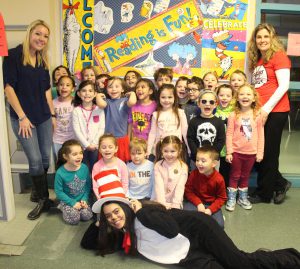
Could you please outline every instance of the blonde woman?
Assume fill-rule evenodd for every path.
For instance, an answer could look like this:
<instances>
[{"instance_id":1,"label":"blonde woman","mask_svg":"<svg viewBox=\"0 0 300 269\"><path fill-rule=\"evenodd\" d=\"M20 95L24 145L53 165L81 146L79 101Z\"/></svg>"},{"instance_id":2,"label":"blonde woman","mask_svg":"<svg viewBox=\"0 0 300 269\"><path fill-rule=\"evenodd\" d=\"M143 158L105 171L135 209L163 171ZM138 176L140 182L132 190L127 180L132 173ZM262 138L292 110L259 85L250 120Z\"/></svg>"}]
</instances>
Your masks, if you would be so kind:
<instances>
[{"instance_id":1,"label":"blonde woman","mask_svg":"<svg viewBox=\"0 0 300 269\"><path fill-rule=\"evenodd\" d=\"M50 154L52 141L52 125L55 126L55 116L52 102L48 59L47 54L49 37L50 33L49 27L43 20L36 20L29 25L27 30L26 37L23 43L15 48L9 50L9 55L4 60L3 67L5 92L10 108L10 115L12 128L17 138L22 145L29 164L29 173L32 179L33 191L30 199L38 203L36 207L28 214L28 218L32 220L37 219L43 211L49 209L50 203L46 176L49 165Z\"/></svg>"},{"instance_id":2,"label":"blonde woman","mask_svg":"<svg viewBox=\"0 0 300 269\"><path fill-rule=\"evenodd\" d=\"M265 147L263 159L259 166L257 182L258 186L256 191L249 200L253 203L260 203L262 202L269 203L274 195L274 203L279 204L283 202L287 192L292 184L284 178L279 171L279 159L281 138L283 129L288 117L290 106L287 93L289 86L291 63L285 52L282 44L277 36L273 27L269 24L264 23L258 25L253 32L248 51L249 63L249 68L252 73L252 81L260 97L260 102L262 106L261 113L263 119L265 138Z\"/></svg>"}]
</instances>

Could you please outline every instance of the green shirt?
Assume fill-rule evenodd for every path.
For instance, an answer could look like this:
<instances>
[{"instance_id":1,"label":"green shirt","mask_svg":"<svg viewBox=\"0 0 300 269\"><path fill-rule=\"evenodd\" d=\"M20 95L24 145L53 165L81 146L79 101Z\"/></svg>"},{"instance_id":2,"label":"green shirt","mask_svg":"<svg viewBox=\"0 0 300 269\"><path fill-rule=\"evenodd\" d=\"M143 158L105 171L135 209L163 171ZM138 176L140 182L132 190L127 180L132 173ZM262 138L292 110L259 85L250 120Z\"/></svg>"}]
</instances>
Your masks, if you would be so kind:
<instances>
[{"instance_id":1,"label":"green shirt","mask_svg":"<svg viewBox=\"0 0 300 269\"><path fill-rule=\"evenodd\" d=\"M57 197L60 201L68 205L73 207L77 202L83 201L88 202L91 189L91 181L88 168L85 164L81 164L80 170L74 171L70 171L66 169L63 165L57 170L55 177L54 189Z\"/></svg>"},{"instance_id":2,"label":"green shirt","mask_svg":"<svg viewBox=\"0 0 300 269\"><path fill-rule=\"evenodd\" d=\"M229 116L234 110L233 106L231 103L228 107L224 108L217 106L215 114L215 116L223 120L225 126L225 130L226 130L227 122L227 120ZM225 144L220 153L220 157L225 157L226 155L226 146Z\"/></svg>"}]
</instances>

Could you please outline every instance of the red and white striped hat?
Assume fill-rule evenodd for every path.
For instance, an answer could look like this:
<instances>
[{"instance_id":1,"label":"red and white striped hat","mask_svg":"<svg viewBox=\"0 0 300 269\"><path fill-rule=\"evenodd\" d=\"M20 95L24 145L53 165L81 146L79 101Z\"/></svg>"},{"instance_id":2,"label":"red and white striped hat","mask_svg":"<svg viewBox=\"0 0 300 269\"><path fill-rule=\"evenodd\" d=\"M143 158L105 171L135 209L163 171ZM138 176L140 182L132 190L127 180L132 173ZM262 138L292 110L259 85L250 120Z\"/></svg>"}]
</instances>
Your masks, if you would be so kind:
<instances>
[{"instance_id":1,"label":"red and white striped hat","mask_svg":"<svg viewBox=\"0 0 300 269\"><path fill-rule=\"evenodd\" d=\"M126 198L123 187L117 172L115 169L111 169L113 170L108 170L102 171L96 175L95 175L93 179L96 180L98 186L98 190L100 195L100 199L99 199L94 203L92 207L92 211L96 213L100 213L102 206L105 202L112 201L117 201L125 203L129 205L130 203L128 199Z\"/></svg>"}]
</instances>

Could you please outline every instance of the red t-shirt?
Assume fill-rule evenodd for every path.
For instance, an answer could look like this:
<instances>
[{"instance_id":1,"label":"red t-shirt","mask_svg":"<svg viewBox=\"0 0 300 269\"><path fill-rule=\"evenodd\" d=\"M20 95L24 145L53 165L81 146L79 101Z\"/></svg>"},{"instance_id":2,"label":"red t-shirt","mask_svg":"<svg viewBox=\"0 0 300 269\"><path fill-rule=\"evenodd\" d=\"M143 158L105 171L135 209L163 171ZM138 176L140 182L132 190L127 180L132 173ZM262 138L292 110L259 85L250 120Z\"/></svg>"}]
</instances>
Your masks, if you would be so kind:
<instances>
[{"instance_id":1,"label":"red t-shirt","mask_svg":"<svg viewBox=\"0 0 300 269\"><path fill-rule=\"evenodd\" d=\"M276 76L275 71L282 69L291 68L291 63L286 53L282 51L277 51L273 56L267 63L263 63L262 59L259 60L256 67L253 72L252 77L252 82L259 93L261 105L264 105L270 98L274 93L278 87L278 82ZM271 112L285 112L290 110L290 106L288 96L286 92L281 99L276 105Z\"/></svg>"}]
</instances>

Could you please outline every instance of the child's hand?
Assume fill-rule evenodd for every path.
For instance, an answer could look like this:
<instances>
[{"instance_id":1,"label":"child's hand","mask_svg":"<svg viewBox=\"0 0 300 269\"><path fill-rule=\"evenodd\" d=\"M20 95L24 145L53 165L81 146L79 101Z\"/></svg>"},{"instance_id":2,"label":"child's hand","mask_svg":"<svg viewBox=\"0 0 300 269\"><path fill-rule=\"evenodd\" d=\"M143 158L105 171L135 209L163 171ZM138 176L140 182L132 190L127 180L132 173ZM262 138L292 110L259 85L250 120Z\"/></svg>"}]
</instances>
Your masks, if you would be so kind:
<instances>
[{"instance_id":1,"label":"child's hand","mask_svg":"<svg viewBox=\"0 0 300 269\"><path fill-rule=\"evenodd\" d=\"M206 209L205 209L204 213L208 215L212 215L212 213L210 209L208 208Z\"/></svg>"},{"instance_id":2,"label":"child's hand","mask_svg":"<svg viewBox=\"0 0 300 269\"><path fill-rule=\"evenodd\" d=\"M263 158L259 157L256 156L256 162L261 162Z\"/></svg>"},{"instance_id":3,"label":"child's hand","mask_svg":"<svg viewBox=\"0 0 300 269\"><path fill-rule=\"evenodd\" d=\"M227 154L226 156L226 160L228 163L232 163L233 158L232 154Z\"/></svg>"},{"instance_id":4,"label":"child's hand","mask_svg":"<svg viewBox=\"0 0 300 269\"><path fill-rule=\"evenodd\" d=\"M107 105L106 98L104 94L102 93L98 93L96 96L96 104L99 108L104 109Z\"/></svg>"},{"instance_id":5,"label":"child's hand","mask_svg":"<svg viewBox=\"0 0 300 269\"><path fill-rule=\"evenodd\" d=\"M101 93L97 93L97 96L95 97L99 97L103 99L107 99L106 98L105 94Z\"/></svg>"},{"instance_id":6,"label":"child's hand","mask_svg":"<svg viewBox=\"0 0 300 269\"><path fill-rule=\"evenodd\" d=\"M197 208L198 212L202 212L205 213L205 207L202 203L198 205Z\"/></svg>"},{"instance_id":7,"label":"child's hand","mask_svg":"<svg viewBox=\"0 0 300 269\"><path fill-rule=\"evenodd\" d=\"M80 202L76 202L74 206L72 207L78 210L82 209L81 208L81 203Z\"/></svg>"},{"instance_id":8,"label":"child's hand","mask_svg":"<svg viewBox=\"0 0 300 269\"><path fill-rule=\"evenodd\" d=\"M91 145L93 149L93 151L98 150L98 146L94 144L91 144Z\"/></svg>"},{"instance_id":9,"label":"child's hand","mask_svg":"<svg viewBox=\"0 0 300 269\"><path fill-rule=\"evenodd\" d=\"M132 91L125 93L125 97L130 98L131 95L134 94L136 94Z\"/></svg>"},{"instance_id":10,"label":"child's hand","mask_svg":"<svg viewBox=\"0 0 300 269\"><path fill-rule=\"evenodd\" d=\"M142 204L137 200L134 199L130 201L131 205L132 210L133 208L134 213L135 213L142 208Z\"/></svg>"},{"instance_id":11,"label":"child's hand","mask_svg":"<svg viewBox=\"0 0 300 269\"><path fill-rule=\"evenodd\" d=\"M81 201L81 207L86 209L87 207L88 209L88 203L87 205L86 201Z\"/></svg>"}]
</instances>

